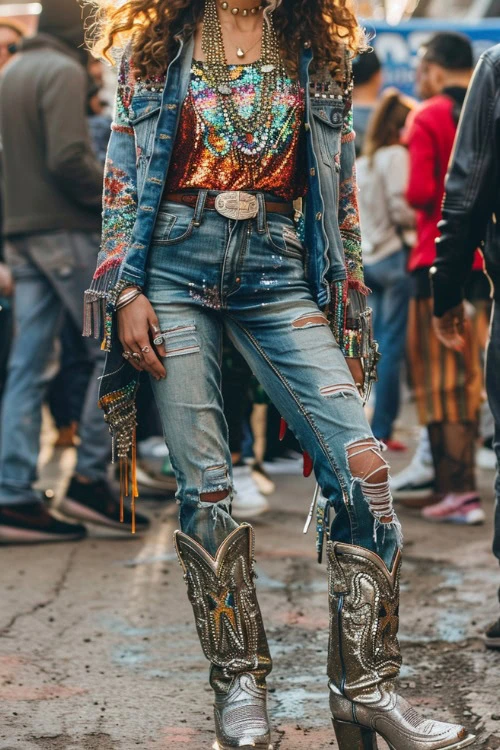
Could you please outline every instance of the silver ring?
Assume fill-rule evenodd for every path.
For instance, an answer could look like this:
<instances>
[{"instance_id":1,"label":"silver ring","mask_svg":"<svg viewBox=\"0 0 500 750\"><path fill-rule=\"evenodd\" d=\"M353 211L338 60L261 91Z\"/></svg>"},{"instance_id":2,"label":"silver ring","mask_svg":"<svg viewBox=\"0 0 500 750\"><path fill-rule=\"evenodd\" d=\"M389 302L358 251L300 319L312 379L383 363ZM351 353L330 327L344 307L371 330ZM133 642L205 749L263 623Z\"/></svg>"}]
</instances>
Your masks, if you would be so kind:
<instances>
[{"instance_id":1,"label":"silver ring","mask_svg":"<svg viewBox=\"0 0 500 750\"><path fill-rule=\"evenodd\" d=\"M164 343L164 339L163 335L160 335L153 340L154 345L156 346L160 346Z\"/></svg>"},{"instance_id":2,"label":"silver ring","mask_svg":"<svg viewBox=\"0 0 500 750\"><path fill-rule=\"evenodd\" d=\"M136 361L140 361L141 359L141 354L140 354L136 352L132 352L131 354L132 358L136 360Z\"/></svg>"},{"instance_id":3,"label":"silver ring","mask_svg":"<svg viewBox=\"0 0 500 750\"><path fill-rule=\"evenodd\" d=\"M141 350L142 353L149 353L150 351L150 347L146 345Z\"/></svg>"},{"instance_id":4,"label":"silver ring","mask_svg":"<svg viewBox=\"0 0 500 750\"><path fill-rule=\"evenodd\" d=\"M131 352L124 351L123 353L122 351L122 356L125 360L129 360L131 356Z\"/></svg>"},{"instance_id":5,"label":"silver ring","mask_svg":"<svg viewBox=\"0 0 500 750\"><path fill-rule=\"evenodd\" d=\"M152 325L153 332L156 333L160 332L160 328L158 326L154 325Z\"/></svg>"}]
</instances>

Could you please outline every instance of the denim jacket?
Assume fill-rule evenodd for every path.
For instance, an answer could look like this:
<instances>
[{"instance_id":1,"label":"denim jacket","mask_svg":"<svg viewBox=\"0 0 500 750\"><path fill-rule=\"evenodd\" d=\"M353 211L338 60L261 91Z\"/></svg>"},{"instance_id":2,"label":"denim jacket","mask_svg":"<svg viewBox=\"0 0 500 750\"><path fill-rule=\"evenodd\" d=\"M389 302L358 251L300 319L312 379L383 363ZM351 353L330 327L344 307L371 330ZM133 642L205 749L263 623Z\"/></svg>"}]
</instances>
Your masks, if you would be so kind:
<instances>
[{"instance_id":1,"label":"denim jacket","mask_svg":"<svg viewBox=\"0 0 500 750\"><path fill-rule=\"evenodd\" d=\"M129 405L138 380L136 371L120 357L121 350L113 324L116 300L122 289L129 285L143 286L145 282L147 257L175 142L180 113L189 86L194 45L193 37L185 40L179 35L177 53L170 63L164 76L146 80L136 77L129 49L125 51L120 67L115 112L105 171L103 207L103 240L96 271L85 301L85 334L103 338L103 347L109 352L101 389L101 405L115 437L118 421L135 424L135 407ZM352 73L348 54L335 74L309 73L313 55L310 44L306 44L302 52L299 67L300 82L306 94L305 124L307 180L303 227L308 282L319 307L328 309L333 331L346 356L361 356L366 287L364 287L355 170L355 153L352 117ZM118 447L118 455L125 455L131 444L130 434Z\"/></svg>"}]
</instances>

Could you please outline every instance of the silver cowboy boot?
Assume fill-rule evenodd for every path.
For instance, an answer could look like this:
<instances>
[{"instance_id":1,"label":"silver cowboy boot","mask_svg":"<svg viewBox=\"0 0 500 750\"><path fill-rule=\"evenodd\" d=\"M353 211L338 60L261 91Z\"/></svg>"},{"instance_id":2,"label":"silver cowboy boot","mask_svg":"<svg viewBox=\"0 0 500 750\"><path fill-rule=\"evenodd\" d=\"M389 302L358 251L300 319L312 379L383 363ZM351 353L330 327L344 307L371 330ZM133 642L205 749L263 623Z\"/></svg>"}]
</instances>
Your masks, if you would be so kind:
<instances>
[{"instance_id":1,"label":"silver cowboy boot","mask_svg":"<svg viewBox=\"0 0 500 750\"><path fill-rule=\"evenodd\" d=\"M267 704L266 677L273 668L254 584L254 536L252 527L244 523L229 535L218 549L215 559L198 543L180 531L175 532L175 545L188 588L188 594L193 607L198 633L205 656L211 663L210 682L215 694L214 712L217 741L219 750L242 748L258 750L272 750Z\"/></svg>"},{"instance_id":2,"label":"silver cowboy boot","mask_svg":"<svg viewBox=\"0 0 500 750\"><path fill-rule=\"evenodd\" d=\"M330 637L328 667L331 712L340 750L377 750L377 733L387 742L391 750L457 750L471 745L475 739L462 726L444 723L421 717L406 700L397 695L394 680L398 677L402 660L397 636L399 623L399 580L402 555L399 551L391 572L378 555L361 547L340 543L329 542L328 549L330 616Z\"/></svg>"}]
</instances>

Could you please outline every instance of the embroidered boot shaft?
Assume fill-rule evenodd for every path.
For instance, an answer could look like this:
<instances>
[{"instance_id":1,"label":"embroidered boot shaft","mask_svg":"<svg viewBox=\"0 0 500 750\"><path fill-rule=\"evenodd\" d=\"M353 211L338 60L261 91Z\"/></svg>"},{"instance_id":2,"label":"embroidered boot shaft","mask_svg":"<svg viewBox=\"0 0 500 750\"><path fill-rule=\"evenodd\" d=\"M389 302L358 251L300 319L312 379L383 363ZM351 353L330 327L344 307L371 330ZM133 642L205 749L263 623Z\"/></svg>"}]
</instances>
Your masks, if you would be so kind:
<instances>
[{"instance_id":1,"label":"embroidered boot shaft","mask_svg":"<svg viewBox=\"0 0 500 750\"><path fill-rule=\"evenodd\" d=\"M210 682L215 694L214 710L217 741L219 750L234 748L254 748L264 750L270 749L271 736L267 711L266 677L273 668L254 584L254 535L251 526L243 524L230 534L220 547L215 558L193 539L178 530L175 535L175 544L188 588L188 595L193 607L197 629L204 654L211 663Z\"/></svg>"},{"instance_id":2,"label":"embroidered boot shaft","mask_svg":"<svg viewBox=\"0 0 500 750\"><path fill-rule=\"evenodd\" d=\"M357 546L329 542L328 547L330 622L330 637L328 661L328 674L330 682L330 707L340 750L377 750L377 734L384 738L392 750L457 750L471 745L475 739L461 726L439 722L421 717L404 699L397 695L394 682L399 673L402 661L397 635L399 626L399 583L401 564L401 554L398 550L391 572L375 553Z\"/></svg>"}]
</instances>

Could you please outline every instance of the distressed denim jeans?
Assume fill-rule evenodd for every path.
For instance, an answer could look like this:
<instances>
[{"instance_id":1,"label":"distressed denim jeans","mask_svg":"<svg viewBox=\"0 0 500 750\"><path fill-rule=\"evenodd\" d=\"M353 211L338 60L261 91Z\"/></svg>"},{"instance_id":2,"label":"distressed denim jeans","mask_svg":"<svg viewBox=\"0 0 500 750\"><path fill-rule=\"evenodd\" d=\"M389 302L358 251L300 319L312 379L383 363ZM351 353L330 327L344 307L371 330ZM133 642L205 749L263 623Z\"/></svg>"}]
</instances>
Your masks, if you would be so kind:
<instances>
[{"instance_id":1,"label":"distressed denim jeans","mask_svg":"<svg viewBox=\"0 0 500 750\"><path fill-rule=\"evenodd\" d=\"M15 335L9 361L7 379L3 396L0 437L0 505L9 505L38 501L41 497L32 487L37 478L37 466L39 454L42 405L48 384L48 366L53 356L55 344L67 315L81 332L83 320L82 299L95 260L99 239L96 233L58 231L16 237L6 243L6 258L15 280L14 315ZM94 367L87 391L80 424L81 445L78 450L76 471L93 482L105 478L110 455L108 428L97 405L99 380L105 356L96 339L83 339L89 360Z\"/></svg>"},{"instance_id":2,"label":"distressed denim jeans","mask_svg":"<svg viewBox=\"0 0 500 750\"><path fill-rule=\"evenodd\" d=\"M204 207L207 191L200 191L196 208L172 202L162 202L149 255L146 293L157 314L167 349L167 379L152 383L179 488L181 530L200 541L211 554L237 525L230 516L231 484L231 459L221 393L221 362L223 329L240 351L303 447L312 456L315 474L325 497L333 501L336 514L332 527L333 539L369 548L391 565L400 537L400 528L391 506L391 522L381 523L374 515L378 501L371 496L366 482L353 476L349 455L368 444L378 451L359 396L344 357L322 312L318 309L305 278L305 252L291 218L275 213L267 215L261 195L259 214L254 220L234 221ZM206 494L229 490L228 498L214 504L203 500ZM366 457L369 468L374 457L369 449ZM309 498L303 500L306 515Z\"/></svg>"}]
</instances>

